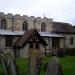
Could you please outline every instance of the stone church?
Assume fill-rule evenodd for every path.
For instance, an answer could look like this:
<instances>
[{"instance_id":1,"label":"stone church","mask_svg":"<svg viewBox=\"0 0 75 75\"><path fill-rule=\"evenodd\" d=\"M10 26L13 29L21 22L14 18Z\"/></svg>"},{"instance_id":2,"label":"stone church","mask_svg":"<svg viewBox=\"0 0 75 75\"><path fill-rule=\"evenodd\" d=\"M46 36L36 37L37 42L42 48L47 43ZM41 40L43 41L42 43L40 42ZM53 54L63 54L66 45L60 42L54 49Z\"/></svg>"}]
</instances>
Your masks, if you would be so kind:
<instances>
[{"instance_id":1,"label":"stone church","mask_svg":"<svg viewBox=\"0 0 75 75\"><path fill-rule=\"evenodd\" d=\"M41 41L42 39L42 38L46 41L47 45L42 47L41 45L40 49L41 47L41 51L43 49L42 53L44 54L44 53L52 55L51 54L57 55L59 53L66 52L71 53L67 51L70 50L68 51L72 50L75 51L74 48L75 50L75 29L72 24L61 22L56 22L52 20L54 19L47 18L44 16L43 18L39 17L35 18L34 16L30 16L30 17L26 15L20 16L19 14L13 15L9 13L7 14L2 13L4 12L0 12L0 49L4 51L2 52L7 52L14 51L15 55L18 57L25 57L27 56L27 52L30 46L27 42L25 46L24 44L24 47L20 49L19 47L17 48L15 48L13 47L15 42L24 35L24 33L31 29L36 29L37 32L35 33L38 35L35 35L38 39L39 40ZM45 42L43 41L42 42L39 42L43 44ZM25 35L26 37L29 33ZM38 46L39 45L35 46L38 47ZM30 37L32 38L31 35ZM30 38L29 40L31 40ZM38 37L39 35L39 38Z\"/></svg>"}]
</instances>

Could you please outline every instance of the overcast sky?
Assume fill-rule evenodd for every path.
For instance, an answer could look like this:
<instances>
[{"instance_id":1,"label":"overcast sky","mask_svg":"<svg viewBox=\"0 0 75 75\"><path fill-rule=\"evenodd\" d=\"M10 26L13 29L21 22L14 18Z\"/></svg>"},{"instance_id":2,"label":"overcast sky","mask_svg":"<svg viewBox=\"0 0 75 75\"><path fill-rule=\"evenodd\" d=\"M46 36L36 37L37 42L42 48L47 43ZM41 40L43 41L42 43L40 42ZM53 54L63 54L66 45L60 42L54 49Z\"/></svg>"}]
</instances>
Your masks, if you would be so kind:
<instances>
[{"instance_id":1,"label":"overcast sky","mask_svg":"<svg viewBox=\"0 0 75 75\"><path fill-rule=\"evenodd\" d=\"M67 22L72 24L75 25L75 0L0 0L0 12L8 13L17 14L25 15L39 17L44 17L44 13L46 17L51 18L55 21L63 22Z\"/></svg>"}]
</instances>

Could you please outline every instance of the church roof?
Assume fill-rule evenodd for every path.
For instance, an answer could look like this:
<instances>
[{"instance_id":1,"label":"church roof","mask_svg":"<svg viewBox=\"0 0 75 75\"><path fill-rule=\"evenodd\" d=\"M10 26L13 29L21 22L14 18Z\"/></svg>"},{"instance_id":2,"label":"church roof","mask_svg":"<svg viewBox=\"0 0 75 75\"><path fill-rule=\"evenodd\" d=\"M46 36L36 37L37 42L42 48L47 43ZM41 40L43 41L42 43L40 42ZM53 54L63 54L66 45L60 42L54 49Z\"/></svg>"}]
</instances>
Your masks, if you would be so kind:
<instances>
[{"instance_id":1,"label":"church roof","mask_svg":"<svg viewBox=\"0 0 75 75\"><path fill-rule=\"evenodd\" d=\"M0 35L23 35L24 33L24 31L12 31L8 30L0 29Z\"/></svg>"},{"instance_id":2,"label":"church roof","mask_svg":"<svg viewBox=\"0 0 75 75\"><path fill-rule=\"evenodd\" d=\"M4 30L0 30L0 35L9 36L7 35L14 36L22 36L23 35L25 31L14 31ZM59 34L48 32L40 32L38 33L42 36L51 37L64 37L64 36Z\"/></svg>"},{"instance_id":3,"label":"church roof","mask_svg":"<svg viewBox=\"0 0 75 75\"><path fill-rule=\"evenodd\" d=\"M60 22L53 22L53 32L64 33L72 33L70 34L74 33L75 35L75 30L73 26L68 23Z\"/></svg>"},{"instance_id":4,"label":"church roof","mask_svg":"<svg viewBox=\"0 0 75 75\"><path fill-rule=\"evenodd\" d=\"M59 34L48 32L39 32L41 36L46 37L65 37L63 34Z\"/></svg>"}]
</instances>

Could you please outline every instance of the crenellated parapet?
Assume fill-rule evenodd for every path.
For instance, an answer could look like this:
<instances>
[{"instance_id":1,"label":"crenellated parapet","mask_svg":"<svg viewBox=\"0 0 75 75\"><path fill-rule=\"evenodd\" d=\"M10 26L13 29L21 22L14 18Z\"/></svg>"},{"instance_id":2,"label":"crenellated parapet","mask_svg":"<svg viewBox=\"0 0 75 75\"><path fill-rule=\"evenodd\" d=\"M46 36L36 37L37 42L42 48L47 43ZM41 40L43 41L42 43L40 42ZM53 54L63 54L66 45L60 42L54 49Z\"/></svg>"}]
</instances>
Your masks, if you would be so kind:
<instances>
[{"instance_id":1,"label":"crenellated parapet","mask_svg":"<svg viewBox=\"0 0 75 75\"><path fill-rule=\"evenodd\" d=\"M30 17L26 15L21 16L20 14L16 14L14 15L11 13L9 13L5 14L4 12L0 12L0 18L10 18L10 20L13 16L15 19L29 19L34 20L36 18L34 16L30 16ZM36 20L39 21L43 22L44 20L47 21L52 21L54 19L46 18L37 17Z\"/></svg>"},{"instance_id":2,"label":"crenellated parapet","mask_svg":"<svg viewBox=\"0 0 75 75\"><path fill-rule=\"evenodd\" d=\"M22 16L20 14L15 14L14 16L13 14L9 13L6 14L2 12L0 12L0 28L1 28L1 25L2 23L1 22L2 20L5 20L6 21L6 24L5 25L6 25L6 29L8 29L8 30L13 30L13 31L22 31L23 28L23 24L24 22L27 22L28 25L28 29L34 28L34 26L35 26L35 27L38 31L41 31L41 25L42 25L42 23L45 23L46 24L46 31L50 31L50 29L52 29L53 19L47 18L45 16L43 19L42 17L28 16L27 15L23 15ZM34 25L35 24L35 25Z\"/></svg>"}]
</instances>

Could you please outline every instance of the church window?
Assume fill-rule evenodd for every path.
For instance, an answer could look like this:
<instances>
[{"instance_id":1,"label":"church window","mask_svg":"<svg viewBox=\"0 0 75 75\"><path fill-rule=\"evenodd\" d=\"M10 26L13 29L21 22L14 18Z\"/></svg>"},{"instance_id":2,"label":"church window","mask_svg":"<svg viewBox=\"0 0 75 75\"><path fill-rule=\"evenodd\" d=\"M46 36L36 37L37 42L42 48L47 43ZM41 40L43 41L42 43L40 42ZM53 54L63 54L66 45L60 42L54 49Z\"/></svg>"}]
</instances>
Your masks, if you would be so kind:
<instances>
[{"instance_id":1,"label":"church window","mask_svg":"<svg viewBox=\"0 0 75 75\"><path fill-rule=\"evenodd\" d=\"M6 27L7 23L5 19L2 19L1 22L1 27L0 28L2 29L6 29Z\"/></svg>"},{"instance_id":2,"label":"church window","mask_svg":"<svg viewBox=\"0 0 75 75\"><path fill-rule=\"evenodd\" d=\"M44 31L46 31L46 24L44 23L42 23L41 28L42 33Z\"/></svg>"},{"instance_id":3,"label":"church window","mask_svg":"<svg viewBox=\"0 0 75 75\"><path fill-rule=\"evenodd\" d=\"M25 31L28 29L28 23L25 21L24 20L22 30Z\"/></svg>"}]
</instances>

